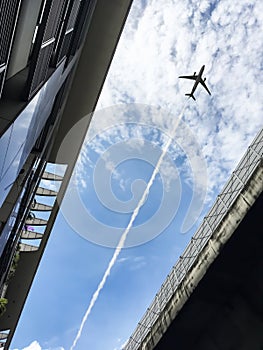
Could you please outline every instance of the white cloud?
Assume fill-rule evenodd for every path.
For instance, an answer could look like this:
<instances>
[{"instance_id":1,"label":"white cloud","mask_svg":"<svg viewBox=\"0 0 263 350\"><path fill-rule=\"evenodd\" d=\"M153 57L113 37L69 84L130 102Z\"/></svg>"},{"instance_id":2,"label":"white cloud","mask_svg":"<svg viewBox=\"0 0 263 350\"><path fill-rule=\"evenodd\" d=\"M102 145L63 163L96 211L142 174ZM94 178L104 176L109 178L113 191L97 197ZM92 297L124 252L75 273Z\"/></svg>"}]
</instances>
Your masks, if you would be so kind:
<instances>
[{"instance_id":1,"label":"white cloud","mask_svg":"<svg viewBox=\"0 0 263 350\"><path fill-rule=\"evenodd\" d=\"M127 345L128 341L127 339L123 344L119 346L118 344L118 346L113 349L115 350L123 350L126 345ZM121 338L118 338L117 342L120 343L121 342Z\"/></svg>"},{"instance_id":2,"label":"white cloud","mask_svg":"<svg viewBox=\"0 0 263 350\"><path fill-rule=\"evenodd\" d=\"M33 341L30 345L22 349L23 350L66 350L62 347L50 348L42 348L38 341ZM13 349L16 350L20 350L18 349Z\"/></svg>"},{"instance_id":3,"label":"white cloud","mask_svg":"<svg viewBox=\"0 0 263 350\"><path fill-rule=\"evenodd\" d=\"M119 263L123 263L129 260L129 258L127 257L122 257L124 258L120 258L116 261Z\"/></svg>"},{"instance_id":4,"label":"white cloud","mask_svg":"<svg viewBox=\"0 0 263 350\"><path fill-rule=\"evenodd\" d=\"M40 345L37 341L33 341L28 347L21 349L24 350L42 350L41 346Z\"/></svg>"},{"instance_id":5,"label":"white cloud","mask_svg":"<svg viewBox=\"0 0 263 350\"><path fill-rule=\"evenodd\" d=\"M168 113L150 113L146 113L132 116L127 113L111 114L106 111L95 113L89 131L92 140L93 135L100 134L104 143L111 143L114 136L116 143L131 136L125 127L120 128L120 133L106 133L105 129L111 126L133 121L155 126L169 132L173 127L174 120L180 113L185 102L185 93L190 91L192 82L177 79L179 75L196 73L204 63L206 67L207 84L212 92L212 98L200 87L196 92L197 102L190 101L184 113L184 120L191 129L202 150L208 165L208 188L210 192L217 191L225 182L229 173L235 166L262 125L263 100L262 89L263 78L261 73L263 64L262 46L263 6L261 1L231 0L174 0L148 0L146 8L141 1L134 1L131 12L98 104L98 109L120 104L133 102L160 107ZM145 264L145 259L128 257L117 260L121 264L130 261L140 268ZM98 289L95 293L96 299L115 262L114 258L108 268ZM105 151L100 141L88 145L100 155ZM80 332L86 319L96 300L93 298L81 325ZM198 163L198 159L194 157L194 149L189 147L194 164ZM173 171L168 166L165 170L168 177ZM111 159L107 159L109 168L114 169Z\"/></svg>"},{"instance_id":6,"label":"white cloud","mask_svg":"<svg viewBox=\"0 0 263 350\"><path fill-rule=\"evenodd\" d=\"M106 108L97 110L93 117L78 167L77 181L86 192L96 184L96 194L101 187L103 193L98 197L106 207L116 212L114 204L128 212L128 203L133 209L134 201L125 202L112 195L112 188L105 190L107 184L119 187L124 193L131 190L131 176L117 167L121 152L127 151L122 160L127 160L137 154L139 159L147 160L154 152L144 151L140 159L139 151L143 149L146 131L142 131L141 124L152 130L152 145L160 148L165 139L164 134L170 134L176 119L180 113L186 100L184 94L190 91L193 82L177 78L182 74L190 74L199 70L202 64L206 65L205 73L207 84L212 92L211 98L201 86L196 91L197 102L190 101L185 110L183 119L198 143L207 165L207 177L202 171L205 167L197 156L197 148L182 126L176 130L175 142L184 144L187 159L181 163L178 172L189 186L197 185L193 191L204 194L207 187L206 201L210 203L219 192L256 134L262 126L263 99L262 92L263 77L260 73L263 62L260 33L262 32L263 6L257 1L247 3L236 0L208 1L177 1L151 0L145 8L140 1L135 1L104 87L98 106ZM163 183L169 191L170 184L177 180L176 168L164 160L161 167ZM147 104L135 111L124 102L131 102ZM105 166L94 176L98 164ZM132 128L126 126L132 122L138 125ZM169 150L173 160L178 156ZM110 146L121 144L119 149ZM163 134L159 134L155 129L162 130ZM139 142L132 142L136 137ZM96 161L103 158L104 162Z\"/></svg>"},{"instance_id":7,"label":"white cloud","mask_svg":"<svg viewBox=\"0 0 263 350\"><path fill-rule=\"evenodd\" d=\"M131 271L138 270L146 266L147 264L147 262L144 256L130 256L126 257L118 258L117 263L121 264L126 263L130 264L128 265Z\"/></svg>"}]
</instances>

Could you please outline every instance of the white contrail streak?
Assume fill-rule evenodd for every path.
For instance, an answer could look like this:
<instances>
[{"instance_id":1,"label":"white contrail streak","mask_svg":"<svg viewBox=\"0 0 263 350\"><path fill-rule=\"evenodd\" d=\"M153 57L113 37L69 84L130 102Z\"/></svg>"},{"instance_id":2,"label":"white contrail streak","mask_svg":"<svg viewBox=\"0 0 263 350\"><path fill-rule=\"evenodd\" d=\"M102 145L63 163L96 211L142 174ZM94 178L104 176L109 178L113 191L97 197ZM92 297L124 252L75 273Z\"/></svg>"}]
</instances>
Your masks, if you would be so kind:
<instances>
[{"instance_id":1,"label":"white contrail streak","mask_svg":"<svg viewBox=\"0 0 263 350\"><path fill-rule=\"evenodd\" d=\"M96 290L93 295L89 305L83 318L79 329L76 337L70 349L70 350L74 349L78 341L81 336L83 328L89 315L99 296L100 292L103 288L106 282L108 276L110 275L112 267L113 267L121 251L124 246L127 236L138 214L140 209L143 205L146 198L147 198L148 194L157 174L158 174L161 164L166 153L172 141L179 123L183 115L186 106L186 102L173 128L172 133L164 147L154 170L145 190L136 208L135 208L127 227L124 231L105 272Z\"/></svg>"}]
</instances>

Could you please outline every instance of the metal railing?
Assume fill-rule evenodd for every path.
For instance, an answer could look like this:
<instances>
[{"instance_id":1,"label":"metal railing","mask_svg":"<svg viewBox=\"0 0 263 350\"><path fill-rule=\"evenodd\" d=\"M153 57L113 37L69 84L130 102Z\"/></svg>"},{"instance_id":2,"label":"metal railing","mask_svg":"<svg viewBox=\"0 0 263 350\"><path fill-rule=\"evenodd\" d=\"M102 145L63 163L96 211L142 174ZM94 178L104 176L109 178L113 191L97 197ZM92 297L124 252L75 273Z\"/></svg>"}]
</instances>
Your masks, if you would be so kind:
<instances>
[{"instance_id":1,"label":"metal railing","mask_svg":"<svg viewBox=\"0 0 263 350\"><path fill-rule=\"evenodd\" d=\"M263 156L263 128L253 141L239 163L221 192L218 196L213 206L192 238L182 255L172 269L167 278L156 295L153 301L143 316L137 327L123 349L126 350L137 350L156 321L168 302L174 294L180 284L193 264L210 237L229 210L236 199L243 189L257 167L262 160Z\"/></svg>"}]
</instances>

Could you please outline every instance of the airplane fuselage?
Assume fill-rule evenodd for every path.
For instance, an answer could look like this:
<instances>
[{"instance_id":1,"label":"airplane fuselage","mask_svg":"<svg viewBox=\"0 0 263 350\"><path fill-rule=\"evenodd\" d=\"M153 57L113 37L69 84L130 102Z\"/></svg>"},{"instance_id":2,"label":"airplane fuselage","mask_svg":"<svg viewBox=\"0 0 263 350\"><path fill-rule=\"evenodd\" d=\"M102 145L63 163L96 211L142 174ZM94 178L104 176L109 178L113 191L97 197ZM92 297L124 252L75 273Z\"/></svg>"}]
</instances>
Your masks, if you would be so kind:
<instances>
[{"instance_id":1,"label":"airplane fuselage","mask_svg":"<svg viewBox=\"0 0 263 350\"><path fill-rule=\"evenodd\" d=\"M198 85L202 80L202 75L204 71L205 67L205 65L203 65L200 70L199 73L196 78L195 83L190 94L193 95Z\"/></svg>"},{"instance_id":2,"label":"airplane fuselage","mask_svg":"<svg viewBox=\"0 0 263 350\"><path fill-rule=\"evenodd\" d=\"M181 76L178 78L184 78L194 80L195 82L192 89L191 93L186 94L186 96L188 96L194 99L195 101L194 93L199 83L205 88L209 95L211 95L211 93L207 87L205 83L206 78L203 79L202 76L203 73L205 68L205 65L203 65L200 70L197 76L195 72L194 75L190 76Z\"/></svg>"}]
</instances>

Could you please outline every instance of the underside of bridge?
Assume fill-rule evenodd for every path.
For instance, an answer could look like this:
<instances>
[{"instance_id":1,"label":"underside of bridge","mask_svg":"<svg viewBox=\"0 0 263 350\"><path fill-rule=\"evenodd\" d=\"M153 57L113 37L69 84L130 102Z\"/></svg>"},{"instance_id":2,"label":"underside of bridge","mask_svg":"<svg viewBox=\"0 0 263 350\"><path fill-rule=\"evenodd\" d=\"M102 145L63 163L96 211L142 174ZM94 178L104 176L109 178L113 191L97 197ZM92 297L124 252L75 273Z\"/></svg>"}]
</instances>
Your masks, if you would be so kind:
<instances>
[{"instance_id":1,"label":"underside of bridge","mask_svg":"<svg viewBox=\"0 0 263 350\"><path fill-rule=\"evenodd\" d=\"M220 253L211 265L184 305L154 348L158 350L165 349L190 350L263 350L263 231L262 227L263 207L263 194L262 192L228 241L222 248Z\"/></svg>"}]
</instances>

